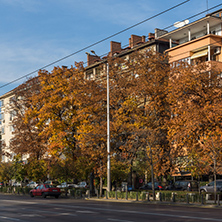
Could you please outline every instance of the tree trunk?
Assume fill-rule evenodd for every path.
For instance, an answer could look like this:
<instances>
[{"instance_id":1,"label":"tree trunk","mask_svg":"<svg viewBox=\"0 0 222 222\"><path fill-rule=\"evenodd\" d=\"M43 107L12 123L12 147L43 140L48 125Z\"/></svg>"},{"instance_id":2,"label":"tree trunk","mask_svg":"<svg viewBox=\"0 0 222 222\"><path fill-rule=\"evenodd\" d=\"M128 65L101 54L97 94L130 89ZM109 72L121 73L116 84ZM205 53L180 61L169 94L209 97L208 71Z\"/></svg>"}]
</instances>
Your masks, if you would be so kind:
<instances>
[{"instance_id":1,"label":"tree trunk","mask_svg":"<svg viewBox=\"0 0 222 222\"><path fill-rule=\"evenodd\" d=\"M102 176L100 176L100 197L102 197L102 191L103 183Z\"/></svg>"},{"instance_id":2,"label":"tree trunk","mask_svg":"<svg viewBox=\"0 0 222 222\"><path fill-rule=\"evenodd\" d=\"M155 192L154 181L154 177L153 166L152 155L152 151L150 146L149 145L150 151L150 158L151 172L151 176L152 186L153 200L156 200Z\"/></svg>"},{"instance_id":3,"label":"tree trunk","mask_svg":"<svg viewBox=\"0 0 222 222\"><path fill-rule=\"evenodd\" d=\"M216 205L216 196L217 188L216 185L217 187L216 180L216 159L214 156L214 202Z\"/></svg>"}]
</instances>

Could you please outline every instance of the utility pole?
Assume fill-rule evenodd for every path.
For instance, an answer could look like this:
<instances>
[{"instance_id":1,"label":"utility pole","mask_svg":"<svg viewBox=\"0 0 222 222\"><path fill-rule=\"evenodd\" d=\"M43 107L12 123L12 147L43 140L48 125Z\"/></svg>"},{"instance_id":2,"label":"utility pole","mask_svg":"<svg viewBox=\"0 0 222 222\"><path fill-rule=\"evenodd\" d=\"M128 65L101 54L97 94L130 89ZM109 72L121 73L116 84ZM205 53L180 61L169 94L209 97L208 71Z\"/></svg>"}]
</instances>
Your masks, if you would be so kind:
<instances>
[{"instance_id":1,"label":"utility pole","mask_svg":"<svg viewBox=\"0 0 222 222\"><path fill-rule=\"evenodd\" d=\"M110 117L109 110L110 112L109 105L109 65L107 61L107 68L106 66L107 70L107 190L110 191L111 191L111 174L110 169L111 171L110 155Z\"/></svg>"},{"instance_id":2,"label":"utility pole","mask_svg":"<svg viewBox=\"0 0 222 222\"><path fill-rule=\"evenodd\" d=\"M107 82L107 191L111 191L111 170L110 153L110 117L109 110L110 112L109 103L109 65L107 60L106 65ZM95 52L96 51L91 50L92 53L96 56L97 56ZM99 56L98 57L99 59Z\"/></svg>"}]
</instances>

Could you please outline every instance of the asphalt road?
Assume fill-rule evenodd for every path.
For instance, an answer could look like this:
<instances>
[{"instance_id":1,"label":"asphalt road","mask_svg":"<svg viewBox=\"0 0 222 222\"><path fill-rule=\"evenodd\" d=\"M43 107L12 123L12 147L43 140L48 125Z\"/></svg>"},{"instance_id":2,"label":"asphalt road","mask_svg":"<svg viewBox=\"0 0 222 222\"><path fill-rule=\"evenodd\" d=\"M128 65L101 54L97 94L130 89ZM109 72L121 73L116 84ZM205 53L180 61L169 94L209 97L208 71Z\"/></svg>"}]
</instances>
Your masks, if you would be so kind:
<instances>
[{"instance_id":1,"label":"asphalt road","mask_svg":"<svg viewBox=\"0 0 222 222\"><path fill-rule=\"evenodd\" d=\"M220 221L222 222L222 208L204 208L184 206L156 204L128 203L118 203L106 201L79 200L62 198L58 199L48 197L45 199L38 197L32 198L28 196L17 196L0 194L0 222L10 222L14 221L23 222L52 222L72 222L70 221L97 222L103 221L112 222L150 222L154 221L169 222L179 222Z\"/></svg>"}]
</instances>

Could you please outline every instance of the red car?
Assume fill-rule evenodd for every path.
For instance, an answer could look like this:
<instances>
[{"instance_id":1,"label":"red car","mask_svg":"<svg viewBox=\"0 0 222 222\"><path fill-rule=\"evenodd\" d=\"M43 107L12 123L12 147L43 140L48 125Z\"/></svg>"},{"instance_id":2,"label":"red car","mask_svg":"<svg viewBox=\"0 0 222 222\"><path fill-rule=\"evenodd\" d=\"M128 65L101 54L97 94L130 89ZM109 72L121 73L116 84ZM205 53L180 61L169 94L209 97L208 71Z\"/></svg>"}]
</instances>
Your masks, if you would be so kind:
<instances>
[{"instance_id":1,"label":"red car","mask_svg":"<svg viewBox=\"0 0 222 222\"><path fill-rule=\"evenodd\" d=\"M60 188L56 188L55 186L47 184L43 184L39 185L35 188L30 191L30 195L31 197L38 196L43 196L41 197L46 198L48 196L55 196L53 197L57 198L59 197L61 193Z\"/></svg>"}]
</instances>

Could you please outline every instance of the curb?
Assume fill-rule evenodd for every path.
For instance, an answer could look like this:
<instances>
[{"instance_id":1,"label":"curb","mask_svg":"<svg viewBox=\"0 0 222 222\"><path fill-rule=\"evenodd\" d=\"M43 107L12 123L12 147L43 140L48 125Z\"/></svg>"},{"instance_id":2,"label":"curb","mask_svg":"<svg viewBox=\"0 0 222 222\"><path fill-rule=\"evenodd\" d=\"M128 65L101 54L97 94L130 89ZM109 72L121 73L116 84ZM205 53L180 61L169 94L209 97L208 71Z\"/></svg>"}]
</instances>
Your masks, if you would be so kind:
<instances>
[{"instance_id":1,"label":"curb","mask_svg":"<svg viewBox=\"0 0 222 222\"><path fill-rule=\"evenodd\" d=\"M206 204L202 205L203 204L196 204L192 203L186 204L188 203L174 202L169 202L151 201L143 201L129 200L117 199L119 200L114 199L96 198L85 198L85 200L90 201L110 202L117 203L131 203L144 204L151 205L149 204L158 205L163 205L180 206L192 207L201 208L222 208L222 206L221 205L217 206L219 205L209 204L211 205Z\"/></svg>"}]
</instances>

